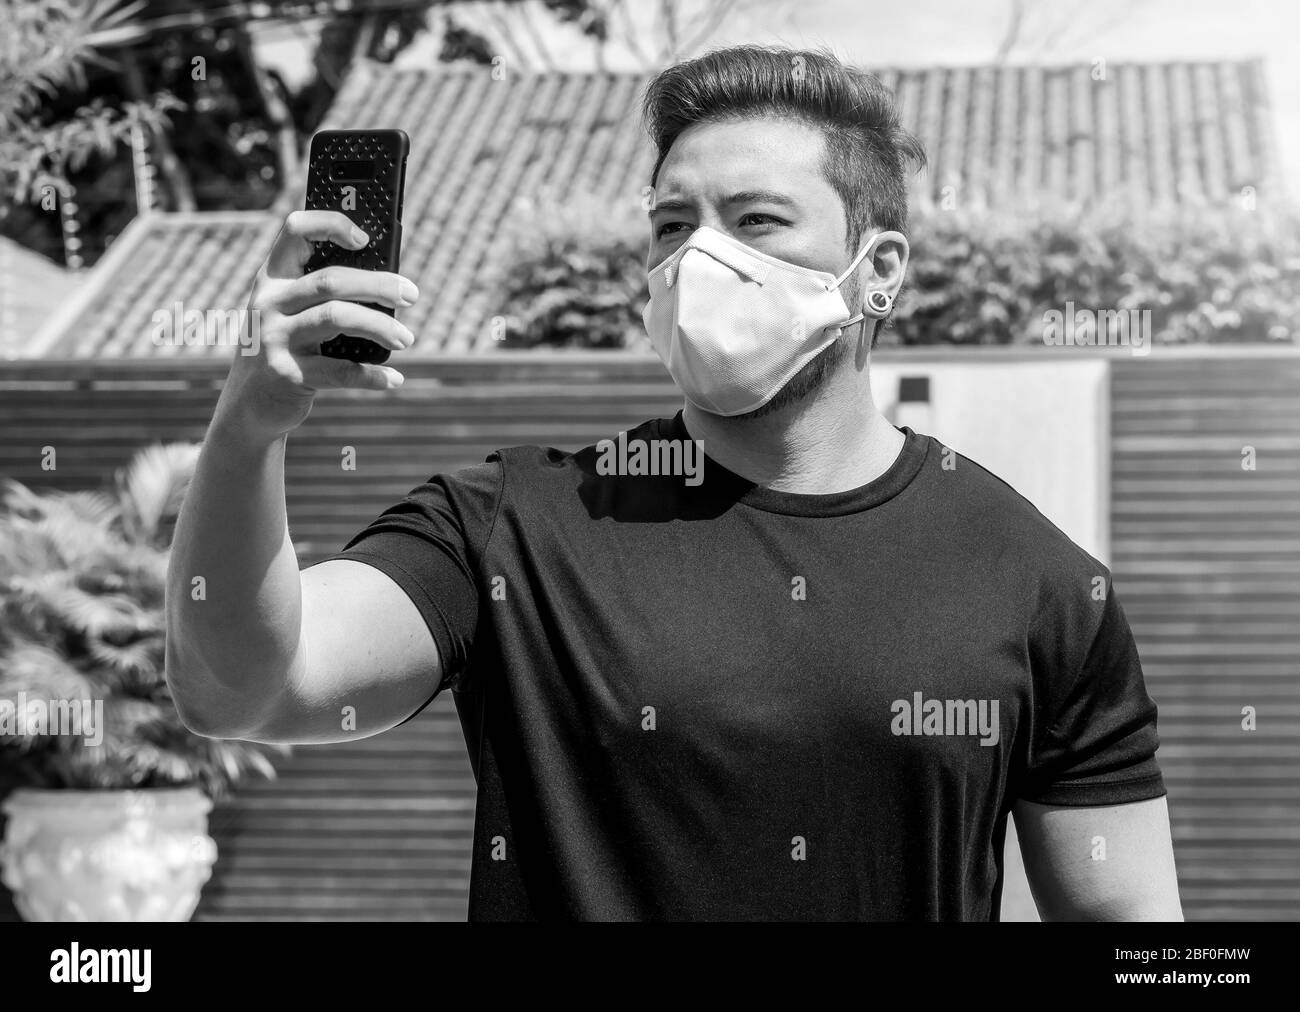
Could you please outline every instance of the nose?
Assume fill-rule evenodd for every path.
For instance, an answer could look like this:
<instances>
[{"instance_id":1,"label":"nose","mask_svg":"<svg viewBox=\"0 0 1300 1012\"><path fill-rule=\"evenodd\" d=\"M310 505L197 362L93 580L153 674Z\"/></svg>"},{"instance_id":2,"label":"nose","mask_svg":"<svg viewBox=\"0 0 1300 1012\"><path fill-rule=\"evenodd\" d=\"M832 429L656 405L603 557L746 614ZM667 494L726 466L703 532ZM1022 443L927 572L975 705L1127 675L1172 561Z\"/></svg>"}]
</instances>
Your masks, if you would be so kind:
<instances>
[{"instance_id":1,"label":"nose","mask_svg":"<svg viewBox=\"0 0 1300 1012\"><path fill-rule=\"evenodd\" d=\"M720 232L726 232L727 230L722 217L715 208L708 207L701 207L699 213L699 218L697 226L706 226Z\"/></svg>"}]
</instances>

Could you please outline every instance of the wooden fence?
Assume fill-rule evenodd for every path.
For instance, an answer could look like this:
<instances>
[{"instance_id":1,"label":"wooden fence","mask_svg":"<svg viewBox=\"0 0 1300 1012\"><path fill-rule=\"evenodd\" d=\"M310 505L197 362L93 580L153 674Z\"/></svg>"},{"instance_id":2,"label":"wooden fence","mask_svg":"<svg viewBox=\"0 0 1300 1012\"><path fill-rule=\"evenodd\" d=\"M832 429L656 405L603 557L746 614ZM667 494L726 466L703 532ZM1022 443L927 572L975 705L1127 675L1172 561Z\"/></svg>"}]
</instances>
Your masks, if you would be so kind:
<instances>
[{"instance_id":1,"label":"wooden fence","mask_svg":"<svg viewBox=\"0 0 1300 1012\"><path fill-rule=\"evenodd\" d=\"M1115 584L1134 630L1151 692L1160 707L1161 762L1168 788L1182 896L1188 919L1296 920L1300 915L1300 356L1210 357L1165 360L1115 360L1112 366L1111 550ZM1256 730L1243 730L1244 706L1255 711ZM1253 449L1255 469L1242 468Z\"/></svg>"}]
</instances>

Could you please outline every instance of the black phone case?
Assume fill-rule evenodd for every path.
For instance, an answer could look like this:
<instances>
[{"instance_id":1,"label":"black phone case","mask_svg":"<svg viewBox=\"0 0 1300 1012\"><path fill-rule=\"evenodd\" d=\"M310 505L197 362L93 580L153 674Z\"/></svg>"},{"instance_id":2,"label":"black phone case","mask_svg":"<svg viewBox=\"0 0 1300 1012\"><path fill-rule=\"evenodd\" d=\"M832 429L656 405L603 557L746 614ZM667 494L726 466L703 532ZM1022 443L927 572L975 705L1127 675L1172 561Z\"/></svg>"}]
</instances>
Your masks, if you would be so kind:
<instances>
[{"instance_id":1,"label":"black phone case","mask_svg":"<svg viewBox=\"0 0 1300 1012\"><path fill-rule=\"evenodd\" d=\"M362 250L347 249L328 241L317 242L304 270L308 273L333 265L398 272L400 260L402 202L409 137L400 129L375 130L322 130L313 135L310 152L305 208L339 210L366 232L370 240ZM322 344L321 355L368 363L383 363L389 358L390 350L362 337L340 334ZM375 166L372 178L364 181L338 181L331 177L331 166L335 161L372 160ZM344 206L347 186L356 187L354 206ZM365 306L393 316L393 308L366 302Z\"/></svg>"}]
</instances>

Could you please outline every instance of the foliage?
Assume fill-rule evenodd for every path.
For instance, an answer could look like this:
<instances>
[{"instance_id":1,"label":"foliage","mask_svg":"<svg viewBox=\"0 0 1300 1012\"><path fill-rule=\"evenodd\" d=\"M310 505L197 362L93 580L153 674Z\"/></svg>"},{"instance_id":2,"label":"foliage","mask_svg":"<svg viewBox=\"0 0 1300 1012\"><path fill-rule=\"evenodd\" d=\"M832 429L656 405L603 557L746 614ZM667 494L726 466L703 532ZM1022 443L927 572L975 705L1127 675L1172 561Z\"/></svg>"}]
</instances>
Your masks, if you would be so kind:
<instances>
[{"instance_id":1,"label":"foliage","mask_svg":"<svg viewBox=\"0 0 1300 1012\"><path fill-rule=\"evenodd\" d=\"M135 43L145 34L133 20L143 6L140 2L125 4L120 0L42 0L38 3L0 0L0 193L0 215L7 215L11 204L27 212L5 230L11 234L27 233L27 243L58 259L62 240L57 216L33 210L30 205L44 197L47 186L64 197L73 178L83 178L95 160L112 155L137 127L152 131L166 128L168 112L179 104L165 92L138 100L107 101L102 94L86 100L92 83L113 67L102 49Z\"/></svg>"},{"instance_id":2,"label":"foliage","mask_svg":"<svg viewBox=\"0 0 1300 1012\"><path fill-rule=\"evenodd\" d=\"M245 774L275 775L267 754L288 751L245 742L212 740L193 734L181 723L164 678L164 598L169 536L199 450L194 444L167 444L144 448L117 476L113 488L102 491L35 491L9 480L0 503L0 698L16 708L21 700L103 701L103 741L95 746L83 736L44 734L16 722L0 731L0 758L31 785L49 788L142 788L195 785L219 799Z\"/></svg>"},{"instance_id":3,"label":"foliage","mask_svg":"<svg viewBox=\"0 0 1300 1012\"><path fill-rule=\"evenodd\" d=\"M601 194L549 195L520 206L512 217L517 227L517 244L512 248L500 276L489 281L504 292L506 309L503 347L524 348L537 346L610 349L637 346L644 338L640 312L648 297L645 270L646 217L635 203L614 204Z\"/></svg>"},{"instance_id":4,"label":"foliage","mask_svg":"<svg viewBox=\"0 0 1300 1012\"><path fill-rule=\"evenodd\" d=\"M258 5L214 5L206 0L0 0L0 213L6 234L56 260L63 245L59 216L34 203L47 185L63 196L75 188L81 253L90 264L138 211L129 141L134 134L147 145L152 169L152 204L164 210L268 208L287 180L297 178L303 137L314 125L293 117L317 115L332 97L356 49L357 25L363 18L397 29L408 42L421 11L387 10L372 15L339 0L338 7L348 9L339 55L320 87L312 86L293 97L277 74L256 62L253 38L257 21L301 16L290 0L274 0Z\"/></svg>"},{"instance_id":5,"label":"foliage","mask_svg":"<svg viewBox=\"0 0 1300 1012\"><path fill-rule=\"evenodd\" d=\"M83 4L72 0L43 0L36 4L12 0L0 0L0 18L5 44L0 51L0 127L11 129L42 100L55 96L63 87L87 88L87 68L91 65L107 66L99 48L138 41L145 33L131 20L144 6L143 0L125 4L120 0L89 0Z\"/></svg>"},{"instance_id":6,"label":"foliage","mask_svg":"<svg viewBox=\"0 0 1300 1012\"><path fill-rule=\"evenodd\" d=\"M254 42L262 23L294 24L303 18L303 5L295 0L232 5L201 0L0 0L0 214L4 234L56 261L62 259L64 239L59 215L50 213L47 185L64 198L75 189L79 255L90 265L138 212L130 138L137 137L146 145L152 170L152 205L162 210L249 210L269 207L284 188L300 178L304 140L318 125L352 64L361 58L390 62L424 29L428 10L453 11L452 0L426 0L390 5L328 0L316 5L321 27L301 26L308 40L314 35L314 77L293 93L274 70L259 63ZM598 36L600 28L585 0L547 0L551 15ZM454 45L444 58L467 55ZM477 57L490 63L490 47Z\"/></svg>"},{"instance_id":7,"label":"foliage","mask_svg":"<svg viewBox=\"0 0 1300 1012\"><path fill-rule=\"evenodd\" d=\"M1196 207L1140 213L1121 208L962 212L935 209L914 214L908 280L889 328L882 330L879 344L1041 344L1047 310L1066 311L1066 304L1094 310L1150 310L1153 342L1165 343L1300 341L1300 219L1234 206L1219 208ZM610 348L637 346L642 336L640 312L648 296L645 280L645 224L595 196L563 205L590 204L583 215L560 209L521 221L521 245L497 282L504 295L509 332L505 346Z\"/></svg>"},{"instance_id":8,"label":"foliage","mask_svg":"<svg viewBox=\"0 0 1300 1012\"><path fill-rule=\"evenodd\" d=\"M890 344L993 344L1041 342L1046 310L1065 310L1068 301L1078 308L1151 311L1152 337L1156 344L1298 340L1300 331L1300 221L1234 205L1220 208L1193 207L1136 213L1117 207L1088 211L1054 208L1021 213L934 211L916 217L910 235L912 253L907 286L896 313Z\"/></svg>"}]
</instances>

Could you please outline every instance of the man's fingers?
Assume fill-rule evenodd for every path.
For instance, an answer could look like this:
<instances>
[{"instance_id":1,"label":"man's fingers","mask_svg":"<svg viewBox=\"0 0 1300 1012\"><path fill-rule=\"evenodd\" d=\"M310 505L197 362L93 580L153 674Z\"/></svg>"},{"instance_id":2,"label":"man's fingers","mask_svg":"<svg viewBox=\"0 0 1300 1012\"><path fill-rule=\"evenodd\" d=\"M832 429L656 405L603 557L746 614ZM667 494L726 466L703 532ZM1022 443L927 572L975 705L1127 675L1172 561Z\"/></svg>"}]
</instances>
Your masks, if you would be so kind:
<instances>
[{"instance_id":1,"label":"man's fingers","mask_svg":"<svg viewBox=\"0 0 1300 1012\"><path fill-rule=\"evenodd\" d=\"M339 334L344 334L369 339L382 346L397 351L406 350L414 341L414 336L410 330L392 317L377 310L346 301L329 301L308 308L289 318L289 346L295 353L301 354L313 345L329 340Z\"/></svg>"},{"instance_id":2,"label":"man's fingers","mask_svg":"<svg viewBox=\"0 0 1300 1012\"><path fill-rule=\"evenodd\" d=\"M340 388L383 390L393 389L402 385L405 377L397 370L387 366L319 356L312 356L299 360L305 384L315 389Z\"/></svg>"},{"instance_id":3,"label":"man's fingers","mask_svg":"<svg viewBox=\"0 0 1300 1012\"><path fill-rule=\"evenodd\" d=\"M284 286L276 296L279 309L286 314L299 313L312 306L334 300L346 300L377 303L396 308L403 308L414 304L420 293L414 283L398 274L338 266L331 266L298 278Z\"/></svg>"},{"instance_id":4,"label":"man's fingers","mask_svg":"<svg viewBox=\"0 0 1300 1012\"><path fill-rule=\"evenodd\" d=\"M312 242L329 241L348 249L363 249L369 238L341 212L329 210L292 211L287 217L267 259L267 275L276 278L298 278L313 250Z\"/></svg>"}]
</instances>

